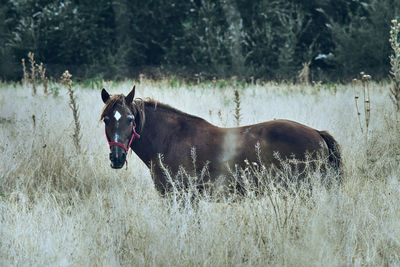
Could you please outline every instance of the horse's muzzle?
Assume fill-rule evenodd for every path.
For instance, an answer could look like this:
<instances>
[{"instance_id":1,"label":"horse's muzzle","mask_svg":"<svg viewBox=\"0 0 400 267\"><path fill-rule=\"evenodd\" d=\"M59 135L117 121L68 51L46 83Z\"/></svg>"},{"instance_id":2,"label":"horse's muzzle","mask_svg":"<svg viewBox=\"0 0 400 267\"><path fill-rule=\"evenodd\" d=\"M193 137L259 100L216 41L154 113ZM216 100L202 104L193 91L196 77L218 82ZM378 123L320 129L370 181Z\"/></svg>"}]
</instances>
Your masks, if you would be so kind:
<instances>
[{"instance_id":1,"label":"horse's muzzle","mask_svg":"<svg viewBox=\"0 0 400 267\"><path fill-rule=\"evenodd\" d=\"M109 155L111 163L111 167L115 169L119 169L122 168L126 160L126 151L122 148L119 146L111 146L111 151Z\"/></svg>"}]
</instances>

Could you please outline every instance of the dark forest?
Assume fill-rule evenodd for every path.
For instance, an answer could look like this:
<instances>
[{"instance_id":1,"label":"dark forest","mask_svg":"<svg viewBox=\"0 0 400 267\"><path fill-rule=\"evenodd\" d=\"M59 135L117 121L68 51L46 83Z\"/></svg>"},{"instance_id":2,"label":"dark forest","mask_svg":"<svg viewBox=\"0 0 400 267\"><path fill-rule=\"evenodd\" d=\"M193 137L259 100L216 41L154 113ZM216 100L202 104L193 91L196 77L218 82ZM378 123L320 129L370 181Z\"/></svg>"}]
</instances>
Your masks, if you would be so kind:
<instances>
[{"instance_id":1,"label":"dark forest","mask_svg":"<svg viewBox=\"0 0 400 267\"><path fill-rule=\"evenodd\" d=\"M89 78L120 79L137 77L141 73L154 78L170 75L185 78L201 75L207 78L218 77L222 78L235 76L247 79L251 77L265 80L294 81L305 63L309 66L311 79L315 81L348 81L362 71L371 75L375 79L386 78L390 69L389 58L391 48L388 40L391 20L400 15L400 1L394 0L351 0L302 0L298 1L270 0L190 0L179 0L171 1L161 0L133 1L117 0L81 1L25 0L15 1L1 0L0 13L0 58L0 77L4 80L17 80L22 78L21 60L30 51L34 53L37 61L45 64L50 76L57 77L67 68L76 78Z\"/></svg>"}]
</instances>

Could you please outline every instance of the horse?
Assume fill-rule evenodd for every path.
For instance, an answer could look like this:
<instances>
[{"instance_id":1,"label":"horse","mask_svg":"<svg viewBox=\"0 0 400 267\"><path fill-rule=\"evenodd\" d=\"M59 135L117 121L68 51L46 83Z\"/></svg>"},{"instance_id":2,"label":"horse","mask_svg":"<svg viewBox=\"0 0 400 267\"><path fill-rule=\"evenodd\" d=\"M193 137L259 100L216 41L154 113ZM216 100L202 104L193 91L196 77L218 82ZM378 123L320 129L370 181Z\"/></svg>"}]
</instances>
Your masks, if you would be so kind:
<instances>
[{"instance_id":1,"label":"horse","mask_svg":"<svg viewBox=\"0 0 400 267\"><path fill-rule=\"evenodd\" d=\"M109 156L112 168L119 169L123 167L126 161L127 153L131 148L150 170L152 178L156 188L162 196L171 191L171 177L175 177L182 169L198 171L205 166L207 173L203 179L203 183L215 183L218 179L229 176L229 166L246 167L246 162L257 162L261 160L265 166L279 166L281 159L287 159L294 158L300 162L325 158L328 164L336 170L340 170L341 158L338 142L327 131L320 131L294 121L280 119L234 128L224 128L218 127L199 117L185 113L166 104L160 103L152 99L135 99L135 85L126 97L122 94L110 95L103 87L101 95L104 105L100 118L105 124L105 133L110 149ZM197 170L193 170L193 153L195 149ZM261 155L256 156L255 146L259 149ZM166 175L166 167L171 175ZM279 160L275 153L279 154Z\"/></svg>"}]
</instances>

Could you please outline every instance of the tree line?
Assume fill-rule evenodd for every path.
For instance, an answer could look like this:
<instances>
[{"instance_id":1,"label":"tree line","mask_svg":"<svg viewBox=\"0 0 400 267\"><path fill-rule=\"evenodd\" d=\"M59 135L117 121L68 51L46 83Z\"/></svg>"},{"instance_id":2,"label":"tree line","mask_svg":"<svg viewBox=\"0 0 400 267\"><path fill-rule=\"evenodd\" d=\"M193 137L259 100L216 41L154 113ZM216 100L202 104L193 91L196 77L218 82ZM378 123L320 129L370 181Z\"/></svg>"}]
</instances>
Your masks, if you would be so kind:
<instances>
[{"instance_id":1,"label":"tree line","mask_svg":"<svg viewBox=\"0 0 400 267\"><path fill-rule=\"evenodd\" d=\"M309 74L313 80L346 80L356 77L361 70L377 79L386 77L390 67L388 58L391 52L389 40L390 21L400 15L400 0L252 0L131 0L99 0L95 2L87 0L69 0L65 1L45 0L0 0L0 35L1 79L16 80L22 78L21 59L26 58L29 51L35 53L37 61L44 62L50 75L57 76L67 69L76 77L83 78L101 77L107 79L118 79L135 77L142 73L156 78L165 75L172 75L190 78L197 74L207 77L229 77L234 76L270 80L296 80L300 70L309 65Z\"/></svg>"}]
</instances>

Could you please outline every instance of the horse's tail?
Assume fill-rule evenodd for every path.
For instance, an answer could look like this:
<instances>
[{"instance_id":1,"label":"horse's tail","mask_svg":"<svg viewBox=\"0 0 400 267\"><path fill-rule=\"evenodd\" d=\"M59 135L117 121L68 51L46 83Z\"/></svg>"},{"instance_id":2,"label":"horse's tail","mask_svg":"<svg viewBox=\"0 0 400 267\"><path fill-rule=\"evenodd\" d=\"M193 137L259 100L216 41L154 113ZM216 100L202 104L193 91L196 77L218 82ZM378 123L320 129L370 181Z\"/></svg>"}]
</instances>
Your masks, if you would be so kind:
<instances>
[{"instance_id":1,"label":"horse's tail","mask_svg":"<svg viewBox=\"0 0 400 267\"><path fill-rule=\"evenodd\" d=\"M342 177L342 162L340 150L340 146L339 145L332 135L331 135L326 131L318 131L320 135L324 140L328 147L329 154L328 161L331 167L337 171L339 176L339 181L341 181Z\"/></svg>"}]
</instances>

